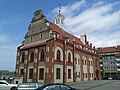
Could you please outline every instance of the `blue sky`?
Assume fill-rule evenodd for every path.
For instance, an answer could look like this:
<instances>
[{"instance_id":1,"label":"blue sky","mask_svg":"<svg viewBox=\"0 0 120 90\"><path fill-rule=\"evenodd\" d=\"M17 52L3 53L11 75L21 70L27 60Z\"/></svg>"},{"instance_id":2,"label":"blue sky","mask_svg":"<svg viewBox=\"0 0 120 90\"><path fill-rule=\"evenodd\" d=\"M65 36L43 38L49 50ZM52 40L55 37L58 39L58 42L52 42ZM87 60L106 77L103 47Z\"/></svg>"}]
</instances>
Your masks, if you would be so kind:
<instances>
[{"instance_id":1,"label":"blue sky","mask_svg":"<svg viewBox=\"0 0 120 90\"><path fill-rule=\"evenodd\" d=\"M39 9L43 10L44 14L47 18L49 20L53 22L54 22L54 18L56 14L57 16L58 11L58 7L60 3L62 9L61 13L65 16L65 25L64 30L79 37L83 34L85 33L88 35L88 39L94 46L99 47L111 46L116 45L120 45L120 0L0 0L0 70L8 70L13 71L15 70L16 56L16 50L17 46L21 45L21 44L28 29L28 27L33 16L35 11Z\"/></svg>"}]
</instances>

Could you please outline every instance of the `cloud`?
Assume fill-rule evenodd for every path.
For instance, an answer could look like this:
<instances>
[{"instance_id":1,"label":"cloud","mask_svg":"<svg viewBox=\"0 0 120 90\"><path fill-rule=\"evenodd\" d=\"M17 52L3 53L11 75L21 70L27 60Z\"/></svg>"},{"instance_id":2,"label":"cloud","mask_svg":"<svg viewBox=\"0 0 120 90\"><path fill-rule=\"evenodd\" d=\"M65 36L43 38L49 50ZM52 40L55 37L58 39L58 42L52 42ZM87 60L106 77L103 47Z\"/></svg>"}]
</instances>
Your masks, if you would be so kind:
<instances>
[{"instance_id":1,"label":"cloud","mask_svg":"<svg viewBox=\"0 0 120 90\"><path fill-rule=\"evenodd\" d=\"M0 44L9 42L10 40L9 36L5 35L0 35Z\"/></svg>"},{"instance_id":2,"label":"cloud","mask_svg":"<svg viewBox=\"0 0 120 90\"><path fill-rule=\"evenodd\" d=\"M64 30L73 34L77 36L81 36L79 35L86 33L88 36L88 40L90 40L95 46L99 47L104 46L108 46L120 44L120 39L119 37L120 33L119 29L120 31L120 9L115 7L117 7L117 5L120 5L120 2L112 2L114 3L108 2L106 3L102 1L98 1L97 3L93 3L92 5L88 5L89 2L86 2L86 0L82 0L82 1L77 2L64 6L62 6L62 10L63 14L65 17L65 26ZM53 10L53 14L55 12L56 8ZM79 9L81 8L85 8L83 10Z\"/></svg>"},{"instance_id":3,"label":"cloud","mask_svg":"<svg viewBox=\"0 0 120 90\"><path fill-rule=\"evenodd\" d=\"M16 50L17 52L16 47L18 46L14 44L10 44L10 42L7 46L6 44L0 46L0 61L1 65L0 66L0 70L4 69L5 71L5 69L8 70L8 69L12 71L16 70L15 69L16 57ZM12 63L13 63L13 64L12 65Z\"/></svg>"},{"instance_id":4,"label":"cloud","mask_svg":"<svg viewBox=\"0 0 120 90\"><path fill-rule=\"evenodd\" d=\"M4 34L0 34L0 61L1 65L0 66L0 70L4 69L8 70L8 69L12 71L16 70L15 69L16 58L16 54L17 48L15 48L19 45L15 43L15 39L13 39L13 37L8 36L10 35L4 35L6 34L2 35ZM9 64L12 63L14 64Z\"/></svg>"}]
</instances>

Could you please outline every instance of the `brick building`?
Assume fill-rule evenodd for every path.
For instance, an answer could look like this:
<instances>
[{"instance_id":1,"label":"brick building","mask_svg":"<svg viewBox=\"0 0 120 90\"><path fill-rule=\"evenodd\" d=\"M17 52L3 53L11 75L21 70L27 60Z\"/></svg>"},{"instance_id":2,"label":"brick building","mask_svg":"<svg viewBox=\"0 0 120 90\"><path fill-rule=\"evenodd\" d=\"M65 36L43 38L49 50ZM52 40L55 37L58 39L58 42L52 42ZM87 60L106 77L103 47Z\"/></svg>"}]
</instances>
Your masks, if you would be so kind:
<instances>
[{"instance_id":1,"label":"brick building","mask_svg":"<svg viewBox=\"0 0 120 90\"><path fill-rule=\"evenodd\" d=\"M94 80L94 78L99 79L101 78L100 67L100 63L99 56L97 51L94 46L93 48L91 43L89 44L87 40L87 36L85 35L80 36L80 38L77 37L63 30L63 23L64 17L60 13L56 16L55 20L55 24L47 20L42 11L41 10L37 10L34 14L34 16L28 28L28 32L26 33L25 38L22 44L22 45L17 48L16 70L16 75L23 75L23 81L26 82L34 82L51 83L55 83L59 82L60 83L73 82L87 80Z\"/></svg>"},{"instance_id":2,"label":"brick building","mask_svg":"<svg viewBox=\"0 0 120 90\"><path fill-rule=\"evenodd\" d=\"M107 47L99 48L99 53L102 64L101 62L102 73L101 71L102 74L102 77L115 76L116 76L120 75L120 46L118 45L119 46L115 46Z\"/></svg>"}]
</instances>

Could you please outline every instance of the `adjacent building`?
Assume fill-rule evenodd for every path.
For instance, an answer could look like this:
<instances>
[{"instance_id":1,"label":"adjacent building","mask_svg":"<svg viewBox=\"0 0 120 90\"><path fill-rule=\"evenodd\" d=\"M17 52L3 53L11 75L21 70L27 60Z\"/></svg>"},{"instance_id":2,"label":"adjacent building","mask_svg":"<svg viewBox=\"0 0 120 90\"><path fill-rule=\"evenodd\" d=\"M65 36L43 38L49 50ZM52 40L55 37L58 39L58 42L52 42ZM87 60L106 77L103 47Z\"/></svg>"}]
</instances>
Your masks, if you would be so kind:
<instances>
[{"instance_id":1,"label":"adjacent building","mask_svg":"<svg viewBox=\"0 0 120 90\"><path fill-rule=\"evenodd\" d=\"M102 77L115 76L116 76L120 75L120 45L116 46L108 47L99 48L99 53L101 61L101 65Z\"/></svg>"},{"instance_id":2,"label":"adjacent building","mask_svg":"<svg viewBox=\"0 0 120 90\"><path fill-rule=\"evenodd\" d=\"M28 32L26 34L23 42L22 45L17 48L16 70L16 75L22 75L23 77L23 81L26 82L41 82L46 84L47 83L55 83L60 82L58 83L75 82L79 81L88 80L101 79L99 54L95 48L96 47L92 47L92 44L87 41L87 36L85 35L81 35L80 38L77 37L67 32L63 29L64 23L63 24L65 17L59 12L55 19L55 24L46 19L46 18L43 14L42 10L37 10L34 14L34 16L28 28Z\"/></svg>"}]
</instances>

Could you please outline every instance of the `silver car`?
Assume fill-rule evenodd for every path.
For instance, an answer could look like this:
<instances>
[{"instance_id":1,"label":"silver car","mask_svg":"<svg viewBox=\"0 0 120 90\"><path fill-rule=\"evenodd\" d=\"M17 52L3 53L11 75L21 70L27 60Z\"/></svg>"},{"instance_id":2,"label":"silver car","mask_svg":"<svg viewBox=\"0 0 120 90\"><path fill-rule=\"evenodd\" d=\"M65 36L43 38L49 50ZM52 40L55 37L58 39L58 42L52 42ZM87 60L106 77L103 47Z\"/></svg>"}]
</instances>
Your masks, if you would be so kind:
<instances>
[{"instance_id":1,"label":"silver car","mask_svg":"<svg viewBox=\"0 0 120 90\"><path fill-rule=\"evenodd\" d=\"M44 84L38 83L22 83L17 86L17 90L35 90L39 87L43 85Z\"/></svg>"}]
</instances>

